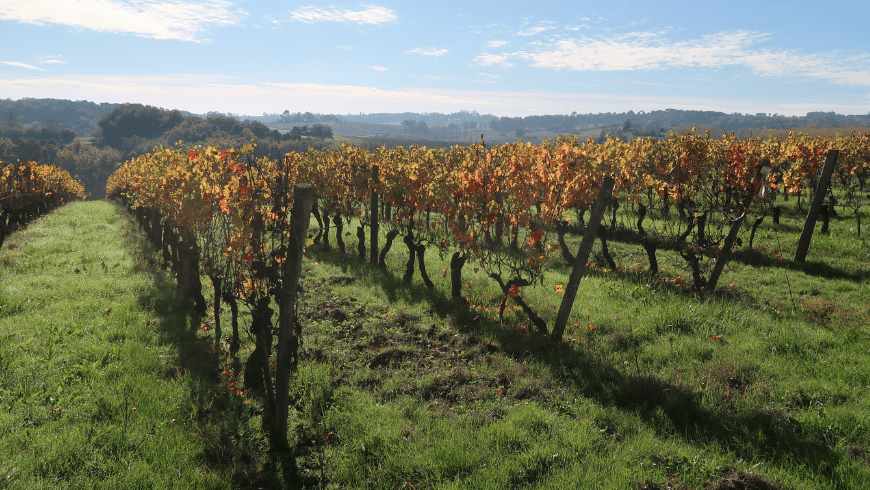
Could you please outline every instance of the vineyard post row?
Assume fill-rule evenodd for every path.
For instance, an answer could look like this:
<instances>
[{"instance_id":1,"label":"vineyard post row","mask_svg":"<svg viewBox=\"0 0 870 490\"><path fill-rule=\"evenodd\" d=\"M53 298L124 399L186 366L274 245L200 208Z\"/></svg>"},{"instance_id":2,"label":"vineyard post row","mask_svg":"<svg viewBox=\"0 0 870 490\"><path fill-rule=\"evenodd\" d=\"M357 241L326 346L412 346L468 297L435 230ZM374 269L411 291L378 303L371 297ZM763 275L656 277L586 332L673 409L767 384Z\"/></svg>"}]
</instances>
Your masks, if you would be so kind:
<instances>
[{"instance_id":1,"label":"vineyard post row","mask_svg":"<svg viewBox=\"0 0 870 490\"><path fill-rule=\"evenodd\" d=\"M596 223L604 257L608 257L606 239L632 240L645 246L653 272L657 247L678 252L693 269L695 290L710 292L719 277L704 278L697 263L705 256L714 259L720 273L731 246L751 204L763 218L770 211L778 190L800 197L806 188L824 196L824 190L813 185L826 146L841 145L843 164L836 172L840 182L866 179L870 158L866 133L828 141L793 135L783 140L738 140L732 136L719 140L687 133L661 141L609 139L604 143L565 141L537 146L521 143L488 147L484 143L438 151L413 147L367 151L354 147L286 154L282 160L254 159L249 148L222 150L218 148L163 149L132 159L115 173L107 186L107 196L125 203L175 270L182 293L195 300L198 313L207 311L198 274L208 275L215 289L215 312L220 311L220 300L230 303L233 329L229 351L234 358L239 349L237 299L251 308L251 331L257 347L245 363L245 385L261 392L271 408L277 406L270 360L272 353L272 301L281 306L290 242L300 236L288 226L298 182L309 182L318 189L312 212L320 226L315 242L328 246L329 225L336 224L336 242L343 251L341 226L354 217L371 232L369 261L382 266L394 239L401 234L409 253L404 279L410 281L417 265L425 285L435 287L425 272L423 256L428 247L453 253L450 263L452 297L464 300L461 269L470 260L496 282L503 293L499 319L510 297L543 334L555 334L522 298L521 289L543 278L543 265L557 249L572 266L583 256L570 254L563 239L568 229L589 232ZM610 196L610 221L596 215L588 225L582 221L609 175L615 181ZM649 210L656 210L657 229L645 230L641 223ZM637 233L621 220L637 210ZM361 261L365 261L364 228L357 228ZM215 348L222 348L218 314L215 318ZM574 212L582 227L567 227ZM386 243L378 245L380 229L386 228ZM555 228L559 245L546 243ZM679 212L678 220L670 210L673 205Z\"/></svg>"},{"instance_id":2,"label":"vineyard post row","mask_svg":"<svg viewBox=\"0 0 870 490\"><path fill-rule=\"evenodd\" d=\"M298 163L290 158L278 162L266 159L240 161L238 151L208 148L200 151L191 150L185 155L179 151L163 150L138 157L122 167L110 181L108 197L122 202L140 223L151 241L161 250L166 263L171 264L177 277L179 292L194 301L197 314L205 315L207 310L199 278L200 270L211 278L215 289L215 349L224 349L219 324L220 300L228 301L231 309L233 329L229 351L234 361L235 380L228 385L231 392L242 395L247 389L264 399L263 430L270 438L270 446L278 452L287 448L287 412L290 374L297 365L301 331L295 309L302 258L315 191L313 186L298 183ZM239 350L238 312L237 299L245 302L251 310L250 331L256 341L254 351L245 362L243 391L241 387L241 366L236 357ZM278 306L278 329L272 328L273 300ZM277 334L277 360L273 364L273 333Z\"/></svg>"},{"instance_id":3,"label":"vineyard post row","mask_svg":"<svg viewBox=\"0 0 870 490\"><path fill-rule=\"evenodd\" d=\"M73 179L68 172L51 165L41 165L33 161L4 165L0 160L0 247L9 234L40 216L71 201L85 199L84 187L81 183Z\"/></svg>"},{"instance_id":4,"label":"vineyard post row","mask_svg":"<svg viewBox=\"0 0 870 490\"><path fill-rule=\"evenodd\" d=\"M726 163L732 162L733 169L727 167L720 177L699 179L703 172L695 172L701 185L693 184L696 188L713 184L713 197L705 196L700 191L685 192L681 188L686 188L685 182L670 184L665 180L664 184L659 190L666 214L669 200L676 203L680 211L681 219L687 220L686 230L671 236L671 243L666 245L680 252L692 268L696 291L711 292L716 288L720 276L729 259L731 250L736 243L740 243L737 237L753 201L762 204L756 212L760 216L752 226L753 238L756 229L765 216L772 212L776 218L777 210L771 204L777 193L777 189L782 188L787 194L794 193L800 198L802 189L807 188L815 191L813 195L817 199L824 199L828 185L813 185L816 180L815 172L822 156L829 152L818 147L828 146L823 140L808 140L804 138L790 136L788 140L781 140L738 142L733 139L724 141L728 146L727 155L711 145L712 152L701 155L701 160L710 159L714 165L722 165L718 159L724 159ZM424 243L413 244L415 231L419 237L419 224L424 217L419 211L424 211L427 225L429 221L429 213L434 209L449 220L448 227L470 217L468 213L458 219L451 213L450 202L429 200L421 206L418 198L416 213L413 209L406 215L404 230L410 256L405 277L409 279L413 272L414 254L421 258ZM647 209L651 209L653 203L648 207L637 201L633 201L631 197L642 197L642 192L632 188L632 182L624 177L626 171L618 166L610 170L615 174L622 170L620 188L629 203L638 203L641 215L638 225L639 230L635 240L643 244L650 258L650 264L653 270L657 270L655 256L655 251L662 239L647 234L640 226ZM841 180L845 183L849 175L861 177L867 174L867 135L861 134L845 140L851 145L851 164L843 169ZM493 220L490 212L489 222L478 228L487 241L491 241L489 231L494 230L497 238L503 236L499 228L503 227L506 214L503 207ZM516 301L518 297L519 286L529 282L517 277L505 282L495 273L490 273L508 295ZM372 177L368 186L371 193L371 204L368 211L373 229L378 226L376 209L378 180ZM718 225L727 229L718 239L715 232L705 231L705 223L709 228L712 215L717 211L729 218ZM704 277L698 264L700 258L704 253L716 260L710 279ZM372 173L377 172L378 164L391 166L392 162L381 157L395 155L381 151L372 158L379 163L372 164ZM433 195L432 191L422 187L413 186L401 186L406 194ZM384 209L394 205L401 211L403 203L387 192L384 196ZM673 168L671 173L684 176L693 173L692 166L698 163L691 163ZM535 236L545 223L534 224L530 220L525 223L531 226L529 236L531 242L541 242ZM609 257L606 242L608 230L602 226L602 250L605 257ZM363 239L363 229L361 225L357 230L361 261L364 252ZM458 246L462 255L470 251L463 240L452 241L453 246ZM619 207L618 202L614 199L613 216L610 225L610 233L614 231L616 220L616 211ZM521 150L516 154L522 154L529 146L517 145L504 145L511 150ZM504 194L495 193L493 202L501 206L505 200ZM457 279L460 268L454 267L455 261L451 260L451 277ZM371 239L372 257L375 252L377 233L373 233ZM431 283L421 266L420 270L425 285L432 287ZM635 166L635 170L643 166L646 159L641 155ZM456 181L434 180L440 185L456 184ZM573 263L573 257L563 249L563 254L569 263ZM693 243L685 240L694 231L697 236ZM491 162L489 158L500 151L494 148L487 156L487 162ZM393 238L388 234L385 250L389 249ZM458 288L455 280L451 293L456 297ZM332 217L334 222L339 223L341 212ZM518 230L514 224L514 242L510 243L513 248ZM542 333L546 333L546 326L541 327L539 322L535 321ZM410 179L417 182L425 180L416 175ZM540 206L540 198L527 206ZM689 138L686 148L691 151L692 140ZM410 167L412 174L417 174L416 165ZM455 226L452 230L456 239L458 234ZM706 199L709 202L698 202L698 197ZM428 243L437 245L437 241L429 239ZM511 158L511 167L514 167L515 158ZM660 168L659 172L664 175L668 173ZM842 142L841 138L828 143ZM450 157L446 156L441 161L449 161ZM771 171L772 166L774 174L767 178ZM510 189L519 192L518 186ZM334 210L343 206L333 205ZM457 191L456 187L452 188L455 196ZM345 210L354 207L344 205ZM724 209L729 209L725 214L720 212ZM623 148L631 145L622 143ZM673 157L680 158L679 152ZM802 185L808 180L809 186ZM560 245L563 245L560 232ZM717 186L719 195L715 195ZM545 184L548 179L541 179ZM810 234L813 227L808 227ZM662 195L661 188L666 191ZM684 209L690 213L684 214ZM531 320L537 320L531 315ZM518 302L525 310L525 306Z\"/></svg>"},{"instance_id":5,"label":"vineyard post row","mask_svg":"<svg viewBox=\"0 0 870 490\"><path fill-rule=\"evenodd\" d=\"M457 249L451 261L451 296L460 297L461 265L473 257L525 312L531 312L520 300L520 287L533 284L548 253L560 249L570 264L574 260L563 244L566 213L572 209L587 210L604 175L616 177L610 224L600 230L602 252L612 268L616 267L607 249L607 238L640 242L650 257L650 270L657 271L656 248L676 250L692 269L695 290L708 292L714 289L730 247L743 220L752 201L762 205L752 231L770 210L778 188L799 196L813 181L828 142L799 135L783 139L737 141L733 136L719 141L693 134L675 135L665 141L635 140L627 143L611 139L602 144L561 141L561 145L535 147L524 143L490 147L481 144L441 151L415 147L366 151L353 147L287 155L282 164L295 166L294 177L316 184L321 193L314 211L321 228L314 240L327 246L330 222L336 226L336 242L343 251L342 220L357 217L371 228L369 262L381 264L396 235L402 235L410 253L404 277L409 281L417 264L425 285L434 286L425 271L423 257L428 246ZM237 198L259 188L254 194L274 195L263 169L281 162L245 166L234 162L242 153L221 151L222 168L213 169L214 177L201 173L202 154L190 149L186 164L180 161L180 175L164 177L190 189L190 178L200 177L199 201L192 203L193 209L219 208L224 212L252 200ZM257 266L257 256L273 261L260 240L272 214L254 210L239 221L253 219L240 235L223 237L233 242L221 254ZM841 183L856 175L862 183L867 173L867 134L831 140L849 148L846 167L840 173ZM637 233L616 227L618 211L629 208L638 210ZM657 208L667 223L664 230L645 231L641 225L646 212ZM220 275L232 279L228 291L251 290L253 279L227 273L226 266ZM377 204L382 198L388 230L383 250L377 244L381 224ZM698 263L706 256L717 260L713 276L705 279ZM731 218L717 223L720 228L732 225L722 236L711 230L716 214ZM559 246L545 244L553 224L557 224ZM356 229L361 260L366 249L362 225ZM678 222L668 217L672 204L681 212ZM249 238L263 250L247 250L244 242ZM534 315L528 315L544 334L547 330ZM263 276L263 267L246 267L255 275ZM213 270L215 260L205 260L206 269ZM207 233L209 224L195 224ZM207 196L217 201L211 204L203 201ZM759 170L768 171L759 179Z\"/></svg>"}]
</instances>

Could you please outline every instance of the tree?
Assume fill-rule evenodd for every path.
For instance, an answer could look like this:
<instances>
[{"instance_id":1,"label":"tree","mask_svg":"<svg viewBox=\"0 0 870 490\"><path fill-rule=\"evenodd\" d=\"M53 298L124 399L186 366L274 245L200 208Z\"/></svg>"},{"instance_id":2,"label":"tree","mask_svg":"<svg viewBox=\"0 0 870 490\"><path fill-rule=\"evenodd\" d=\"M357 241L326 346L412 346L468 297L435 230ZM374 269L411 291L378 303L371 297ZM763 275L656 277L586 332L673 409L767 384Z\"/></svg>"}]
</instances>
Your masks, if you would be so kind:
<instances>
[{"instance_id":1,"label":"tree","mask_svg":"<svg viewBox=\"0 0 870 490\"><path fill-rule=\"evenodd\" d=\"M425 121L407 120L403 120L401 125L406 128L406 131L415 134L424 134L429 132L429 128Z\"/></svg>"},{"instance_id":2,"label":"tree","mask_svg":"<svg viewBox=\"0 0 870 490\"><path fill-rule=\"evenodd\" d=\"M122 105L103 115L97 123L100 133L98 140L99 144L116 148L122 148L124 139L134 137L152 139L162 136L164 132L178 125L185 119L179 110L167 111L159 108L137 104L122 104Z\"/></svg>"},{"instance_id":3,"label":"tree","mask_svg":"<svg viewBox=\"0 0 870 490\"><path fill-rule=\"evenodd\" d=\"M327 125L315 124L309 132L310 136L320 139L326 139L333 138L333 133L330 126Z\"/></svg>"},{"instance_id":4,"label":"tree","mask_svg":"<svg viewBox=\"0 0 870 490\"><path fill-rule=\"evenodd\" d=\"M105 196L106 183L110 175L112 175L124 159L120 151L110 147L100 148L75 142L58 153L56 165L60 168L66 170L77 180L83 183L90 198L101 199Z\"/></svg>"}]
</instances>

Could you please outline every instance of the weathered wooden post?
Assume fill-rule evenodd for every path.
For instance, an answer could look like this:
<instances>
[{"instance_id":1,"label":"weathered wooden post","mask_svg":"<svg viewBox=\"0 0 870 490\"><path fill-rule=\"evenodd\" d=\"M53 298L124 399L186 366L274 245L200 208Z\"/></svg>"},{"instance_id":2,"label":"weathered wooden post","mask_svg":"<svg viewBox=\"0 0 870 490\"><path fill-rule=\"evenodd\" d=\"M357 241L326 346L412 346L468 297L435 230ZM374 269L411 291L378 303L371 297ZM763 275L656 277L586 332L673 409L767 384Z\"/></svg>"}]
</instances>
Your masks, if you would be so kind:
<instances>
[{"instance_id":1,"label":"weathered wooden post","mask_svg":"<svg viewBox=\"0 0 870 490\"><path fill-rule=\"evenodd\" d=\"M835 149L828 150L821 176L813 197L813 201L810 207L794 257L794 261L803 263L806 258L819 212L830 184L832 174L839 154L839 150Z\"/></svg>"},{"instance_id":2,"label":"weathered wooden post","mask_svg":"<svg viewBox=\"0 0 870 490\"><path fill-rule=\"evenodd\" d=\"M372 187L370 211L371 221L370 230L371 234L370 239L370 263L377 266L379 257L378 250L379 220L379 197L375 189L379 181L379 168L377 164L372 165L371 189Z\"/></svg>"},{"instance_id":3,"label":"weathered wooden post","mask_svg":"<svg viewBox=\"0 0 870 490\"><path fill-rule=\"evenodd\" d=\"M298 352L300 331L297 326L296 297L302 265L303 252L308 230L312 206L315 198L315 188L309 184L296 184L294 194L294 201L290 219L291 234L282 270L282 283L279 302L278 340L276 350L276 378L274 415L270 445L274 448L287 446L289 390L290 371L295 368Z\"/></svg>"},{"instance_id":4,"label":"weathered wooden post","mask_svg":"<svg viewBox=\"0 0 870 490\"><path fill-rule=\"evenodd\" d=\"M557 342L561 341L568 318L573 307L579 285L585 271L587 261L597 235L603 215L609 204L615 182L611 176L607 176L603 180L597 197L591 209L591 215L577 253L575 257L573 266L557 316L551 337L553 341Z\"/></svg>"}]
</instances>

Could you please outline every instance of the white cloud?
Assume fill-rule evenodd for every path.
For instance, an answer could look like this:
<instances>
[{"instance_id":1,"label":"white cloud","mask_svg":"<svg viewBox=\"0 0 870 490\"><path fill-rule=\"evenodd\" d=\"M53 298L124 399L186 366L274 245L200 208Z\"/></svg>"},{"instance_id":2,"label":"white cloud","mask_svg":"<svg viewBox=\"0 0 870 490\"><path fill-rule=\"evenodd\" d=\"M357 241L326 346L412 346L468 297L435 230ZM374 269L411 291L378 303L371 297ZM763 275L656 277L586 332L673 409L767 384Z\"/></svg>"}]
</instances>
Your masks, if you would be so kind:
<instances>
[{"instance_id":1,"label":"white cloud","mask_svg":"<svg viewBox=\"0 0 870 490\"><path fill-rule=\"evenodd\" d=\"M290 107L305 111L340 114L363 112L448 112L465 109L511 116L539 114L562 114L574 111L585 113L655 110L665 108L751 113L759 112L759 104L763 104L765 112L775 112L790 115L802 115L809 111L836 111L841 113L866 114L867 106L863 99L851 104L839 102L789 100L787 104L764 100L760 102L748 94L744 101L724 96L717 99L692 96L615 94L602 92L546 92L471 90L440 90L425 88L383 89L365 86L252 82L245 78L221 75L168 74L164 76L142 77L126 77L107 75L73 75L60 77L40 78L36 76L16 78L8 76L0 78L0 94L13 99L29 97L40 98L48 97L103 102L136 102L160 107L181 109L199 113L214 111L244 114L260 114Z\"/></svg>"},{"instance_id":2,"label":"white cloud","mask_svg":"<svg viewBox=\"0 0 870 490\"><path fill-rule=\"evenodd\" d=\"M785 51L765 52L750 56L746 56L744 63L756 73L764 76L793 77L822 80L828 80L834 83L856 85L870 85L870 56L866 55L846 57L822 54L802 54Z\"/></svg>"},{"instance_id":3,"label":"white cloud","mask_svg":"<svg viewBox=\"0 0 870 490\"><path fill-rule=\"evenodd\" d=\"M445 49L427 48L429 49L417 48L412 50L406 52L406 53L419 54L426 56L433 56L438 57L442 56L450 50Z\"/></svg>"},{"instance_id":4,"label":"white cloud","mask_svg":"<svg viewBox=\"0 0 870 490\"><path fill-rule=\"evenodd\" d=\"M247 15L241 10L231 10L231 4L223 0L189 1L177 0L5 0L0 5L0 19L36 24L61 24L98 31L128 33L150 38L190 41L201 41L198 36L210 25L224 26L235 24L240 16Z\"/></svg>"},{"instance_id":5,"label":"white cloud","mask_svg":"<svg viewBox=\"0 0 870 490\"><path fill-rule=\"evenodd\" d=\"M490 48L496 48L504 46L507 44L507 41L499 40L494 40L487 43L486 46Z\"/></svg>"},{"instance_id":6,"label":"white cloud","mask_svg":"<svg viewBox=\"0 0 870 490\"><path fill-rule=\"evenodd\" d=\"M329 9L324 9L312 7L302 7L291 14L292 19L308 23L312 23L318 21L327 21L347 23L368 24L377 24L391 22L399 19L392 10L384 7L368 5L364 10L342 10L333 8Z\"/></svg>"},{"instance_id":7,"label":"white cloud","mask_svg":"<svg viewBox=\"0 0 870 490\"><path fill-rule=\"evenodd\" d=\"M685 41L668 41L658 33L636 32L607 39L596 39L585 37L559 40L547 43L538 42L530 45L532 49L478 56L475 61L484 66L496 64L511 66L515 60L526 59L535 67L576 71L609 71L658 70L689 67L720 68L728 66L745 66L757 75L827 80L837 83L870 85L870 55L863 54L848 56L836 53L802 54L797 52L758 47L760 43L769 39L769 35L755 32L736 31L719 33Z\"/></svg>"},{"instance_id":8,"label":"white cloud","mask_svg":"<svg viewBox=\"0 0 870 490\"><path fill-rule=\"evenodd\" d=\"M44 71L45 69L41 68L21 62L0 61L0 64L34 70Z\"/></svg>"},{"instance_id":9,"label":"white cloud","mask_svg":"<svg viewBox=\"0 0 870 490\"><path fill-rule=\"evenodd\" d=\"M247 78L214 74L195 75L189 74L169 74L160 76L71 75L59 77L39 78L35 76L15 78L8 76L0 77L0 93L9 98L63 98L104 102L136 102L170 109L175 108L203 114L209 111L228 112L242 114L260 114L264 112L275 112L278 108L297 107L304 111L340 114L361 112L398 112L411 111L441 112L478 107L489 107L499 105L478 93L458 93L421 88L384 89L367 86L285 83L251 82Z\"/></svg>"},{"instance_id":10,"label":"white cloud","mask_svg":"<svg viewBox=\"0 0 870 490\"><path fill-rule=\"evenodd\" d=\"M539 26L515 33L520 36L531 36L548 30L557 29L553 26Z\"/></svg>"},{"instance_id":11,"label":"white cloud","mask_svg":"<svg viewBox=\"0 0 870 490\"><path fill-rule=\"evenodd\" d=\"M473 59L477 62L484 66L495 65L500 65L504 67L509 67L514 66L514 63L507 61L513 54L502 54L498 55L494 54L482 54Z\"/></svg>"},{"instance_id":12,"label":"white cloud","mask_svg":"<svg viewBox=\"0 0 870 490\"><path fill-rule=\"evenodd\" d=\"M371 66L370 68L373 70L377 71L382 72L388 71L388 68L380 66Z\"/></svg>"},{"instance_id":13,"label":"white cloud","mask_svg":"<svg viewBox=\"0 0 870 490\"><path fill-rule=\"evenodd\" d=\"M40 63L47 64L66 64L66 62L58 59L46 59L48 60L44 60L40 61Z\"/></svg>"}]
</instances>

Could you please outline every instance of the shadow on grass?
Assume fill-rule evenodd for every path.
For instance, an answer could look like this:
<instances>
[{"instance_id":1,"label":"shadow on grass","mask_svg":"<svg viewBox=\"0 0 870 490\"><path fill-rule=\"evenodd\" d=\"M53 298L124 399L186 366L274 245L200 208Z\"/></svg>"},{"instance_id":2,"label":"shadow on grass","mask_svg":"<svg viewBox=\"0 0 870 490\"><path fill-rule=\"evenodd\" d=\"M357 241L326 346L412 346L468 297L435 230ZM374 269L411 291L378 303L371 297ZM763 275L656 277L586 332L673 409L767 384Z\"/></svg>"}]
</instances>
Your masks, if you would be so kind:
<instances>
[{"instance_id":1,"label":"shadow on grass","mask_svg":"<svg viewBox=\"0 0 870 490\"><path fill-rule=\"evenodd\" d=\"M155 249L137 233L126 233L127 247L135 257L141 258L141 270L151 277L151 287L141 291L138 300L141 309L152 312L152 321L159 333L159 342L173 347L177 356L168 363L163 374L165 379L178 379L187 386L190 407L179 407L180 419L174 423L183 424L202 442L201 465L213 476L234 488L290 488L283 483L280 469L281 461L264 461L269 446L258 433L250 430L248 421L259 414L254 404L243 404L242 399L229 393L221 378L221 363L226 353L215 352L211 341L198 338L197 333L204 320L195 314L193 301L182 299L178 294L171 272L162 269ZM131 217L129 227L137 229Z\"/></svg>"},{"instance_id":2,"label":"shadow on grass","mask_svg":"<svg viewBox=\"0 0 870 490\"><path fill-rule=\"evenodd\" d=\"M734 252L730 260L753 266L760 266L773 267L797 271L805 274L828 279L841 279L856 282L864 282L870 279L870 270L861 269L852 271L823 262L809 261L803 263L788 259L781 259L770 256L761 250L745 248Z\"/></svg>"},{"instance_id":3,"label":"shadow on grass","mask_svg":"<svg viewBox=\"0 0 870 490\"><path fill-rule=\"evenodd\" d=\"M655 378L621 372L610 363L594 357L591 352L566 343L555 345L546 337L521 328L508 329L498 325L497 321L482 318L465 305L448 297L444 292L405 282L388 270L381 269L340 254L336 251L310 250L308 255L341 268L343 273L369 278L383 288L387 300L394 303L397 299L428 304L432 313L442 318L450 315L460 333L488 335L498 340L500 350L518 362L533 360L546 364L558 377L560 386L606 406L632 413L651 426L682 438L688 443L701 447L714 442L740 458L801 467L830 479L836 479L835 468L843 456L820 443L817 434L807 433L786 413L776 410L750 410L710 409L712 392L690 388ZM624 278L644 285L649 277L642 274L626 274ZM546 388L527 390L535 398L534 393L545 393ZM547 404L547 396L540 396L541 401ZM378 355L369 364L378 362ZM402 356L412 355L401 351Z\"/></svg>"},{"instance_id":4,"label":"shadow on grass","mask_svg":"<svg viewBox=\"0 0 870 490\"><path fill-rule=\"evenodd\" d=\"M870 279L870 269L849 270L823 262L817 261L798 262L785 258L780 259L772 256L756 246L756 248L750 248L746 247L733 250L728 262L736 262L755 267L761 266L783 268L797 271L805 274L828 279L841 279L856 282L864 282ZM623 229L613 233L608 239L609 241L623 244L640 245L640 236L636 231ZM659 243L658 254L665 252L680 254L673 244ZM798 232L801 230L787 225L774 225L781 231L791 231ZM583 227L574 226L569 229L576 236L582 236Z\"/></svg>"}]
</instances>

